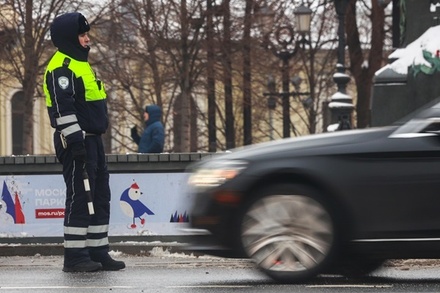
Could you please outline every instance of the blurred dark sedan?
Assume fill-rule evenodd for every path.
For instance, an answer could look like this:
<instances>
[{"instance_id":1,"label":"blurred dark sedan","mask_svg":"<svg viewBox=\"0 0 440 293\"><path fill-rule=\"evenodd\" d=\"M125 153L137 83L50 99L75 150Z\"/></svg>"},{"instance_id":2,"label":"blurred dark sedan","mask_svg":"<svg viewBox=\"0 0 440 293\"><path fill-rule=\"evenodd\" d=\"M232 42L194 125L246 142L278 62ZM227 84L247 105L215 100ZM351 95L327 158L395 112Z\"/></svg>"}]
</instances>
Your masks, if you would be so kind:
<instances>
[{"instance_id":1,"label":"blurred dark sedan","mask_svg":"<svg viewBox=\"0 0 440 293\"><path fill-rule=\"evenodd\" d=\"M302 282L321 273L334 273L352 276L367 274L381 266L386 259L405 258L440 258L440 104L437 100L416 113L389 127L342 131L264 143L243 148L202 161L191 166L188 183L194 199L191 215L191 228L208 230L214 245L221 248L224 256L250 257L263 272L279 282ZM198 249L195 242L191 249Z\"/></svg>"}]
</instances>

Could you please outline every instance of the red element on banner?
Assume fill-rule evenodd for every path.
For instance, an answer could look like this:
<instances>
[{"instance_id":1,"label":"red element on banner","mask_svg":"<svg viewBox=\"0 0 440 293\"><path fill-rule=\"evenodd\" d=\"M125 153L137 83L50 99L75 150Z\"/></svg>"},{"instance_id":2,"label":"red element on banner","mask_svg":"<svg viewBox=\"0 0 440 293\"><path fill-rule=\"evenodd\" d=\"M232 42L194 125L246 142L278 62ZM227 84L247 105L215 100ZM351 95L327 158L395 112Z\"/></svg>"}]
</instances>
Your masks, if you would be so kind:
<instances>
[{"instance_id":1,"label":"red element on banner","mask_svg":"<svg viewBox=\"0 0 440 293\"><path fill-rule=\"evenodd\" d=\"M18 224L25 224L25 218L22 209L21 203L18 195L16 191L15 196L15 223Z\"/></svg>"},{"instance_id":2,"label":"red element on banner","mask_svg":"<svg viewBox=\"0 0 440 293\"><path fill-rule=\"evenodd\" d=\"M57 208L55 209L36 209L35 212L35 216L37 219L52 218L64 218L65 210L64 208Z\"/></svg>"}]
</instances>

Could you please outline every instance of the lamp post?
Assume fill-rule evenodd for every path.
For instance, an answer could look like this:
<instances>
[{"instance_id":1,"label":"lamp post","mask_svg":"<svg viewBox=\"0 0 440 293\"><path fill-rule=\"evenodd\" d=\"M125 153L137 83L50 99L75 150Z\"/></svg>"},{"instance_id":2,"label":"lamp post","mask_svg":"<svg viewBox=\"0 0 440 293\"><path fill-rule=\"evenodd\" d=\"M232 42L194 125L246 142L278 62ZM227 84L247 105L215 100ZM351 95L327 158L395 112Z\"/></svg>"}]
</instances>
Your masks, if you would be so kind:
<instances>
[{"instance_id":1,"label":"lamp post","mask_svg":"<svg viewBox=\"0 0 440 293\"><path fill-rule=\"evenodd\" d=\"M267 104L269 111L269 116L270 136L270 140L274 140L274 136L273 115L273 111L276 107L276 85L274 77L271 75L268 77L267 86L269 92L268 95Z\"/></svg>"},{"instance_id":2,"label":"lamp post","mask_svg":"<svg viewBox=\"0 0 440 293\"><path fill-rule=\"evenodd\" d=\"M274 14L266 4L259 8L257 15L263 29L264 38L263 41L263 46L281 60L282 64L281 70L282 78L282 93L276 94L270 93L269 98L276 96L280 96L282 100L283 132L283 137L285 138L290 137L290 101L289 97L292 96L289 89L289 61L296 54L301 43L307 42L304 36L305 34L310 32L311 16L312 12L311 9L302 4L294 10L296 32L301 34L301 40L295 41L295 33L294 28L290 25L279 26L273 33L272 30L274 19ZM274 43L270 37L274 33Z\"/></svg>"},{"instance_id":3,"label":"lamp post","mask_svg":"<svg viewBox=\"0 0 440 293\"><path fill-rule=\"evenodd\" d=\"M338 90L331 98L331 102L328 104L331 111L331 125L326 129L330 131L352 129L352 112L354 108L351 97L347 95L346 88L347 83L350 81L350 77L345 72L345 48L346 44L345 39L345 14L349 0L334 0L335 7L338 18L338 46L337 55L338 59L336 67L336 72L333 76L333 79L337 85Z\"/></svg>"}]
</instances>

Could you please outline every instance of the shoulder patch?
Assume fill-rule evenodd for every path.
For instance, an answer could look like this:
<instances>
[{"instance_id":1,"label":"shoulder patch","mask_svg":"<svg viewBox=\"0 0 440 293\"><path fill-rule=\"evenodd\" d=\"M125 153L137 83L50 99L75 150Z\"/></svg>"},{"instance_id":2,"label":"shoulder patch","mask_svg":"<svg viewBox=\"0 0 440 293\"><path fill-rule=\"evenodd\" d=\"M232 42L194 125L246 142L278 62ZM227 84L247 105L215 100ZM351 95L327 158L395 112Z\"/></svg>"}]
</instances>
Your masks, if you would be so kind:
<instances>
[{"instance_id":1,"label":"shoulder patch","mask_svg":"<svg viewBox=\"0 0 440 293\"><path fill-rule=\"evenodd\" d=\"M68 67L70 63L71 60L70 59L66 57L63 62L63 66Z\"/></svg>"},{"instance_id":2,"label":"shoulder patch","mask_svg":"<svg viewBox=\"0 0 440 293\"><path fill-rule=\"evenodd\" d=\"M66 89L69 85L69 79L67 77L63 76L62 76L58 78L58 85L59 85L61 89Z\"/></svg>"}]
</instances>

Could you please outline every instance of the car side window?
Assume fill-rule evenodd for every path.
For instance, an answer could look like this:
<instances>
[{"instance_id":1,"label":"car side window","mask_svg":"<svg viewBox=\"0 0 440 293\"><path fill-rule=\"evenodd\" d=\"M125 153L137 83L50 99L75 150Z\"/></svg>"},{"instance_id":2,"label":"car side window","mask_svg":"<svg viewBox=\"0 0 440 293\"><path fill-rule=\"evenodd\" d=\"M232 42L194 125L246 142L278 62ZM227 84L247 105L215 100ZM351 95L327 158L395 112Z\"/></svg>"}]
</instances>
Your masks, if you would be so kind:
<instances>
[{"instance_id":1,"label":"car side window","mask_svg":"<svg viewBox=\"0 0 440 293\"><path fill-rule=\"evenodd\" d=\"M400 127L390 135L390 138L413 138L425 136L432 136L440 134L440 118L434 117L429 118L425 118L415 119L409 121Z\"/></svg>"},{"instance_id":2,"label":"car side window","mask_svg":"<svg viewBox=\"0 0 440 293\"><path fill-rule=\"evenodd\" d=\"M430 122L421 132L426 133L435 133L440 134L440 118L431 118L427 120Z\"/></svg>"}]
</instances>

